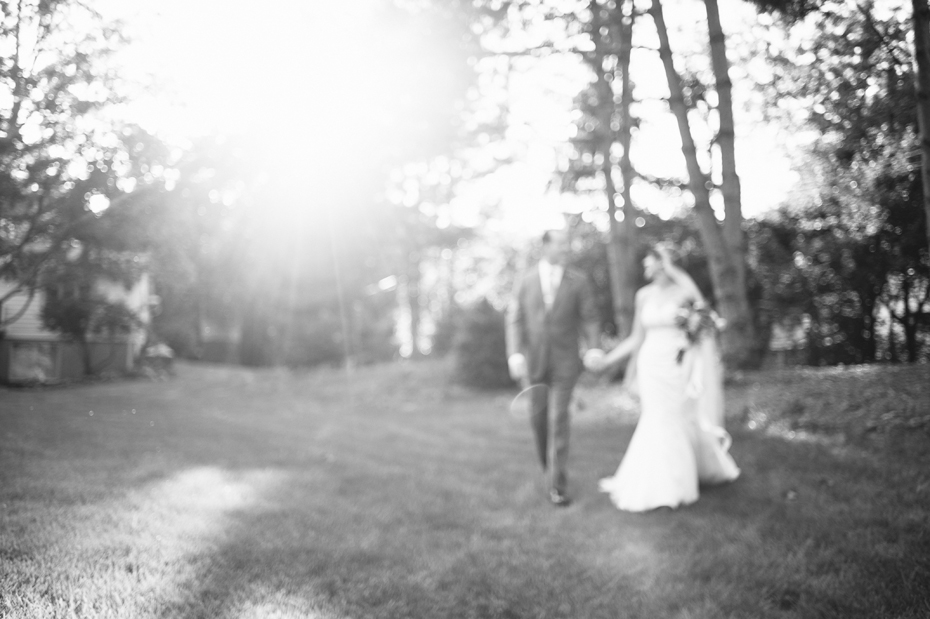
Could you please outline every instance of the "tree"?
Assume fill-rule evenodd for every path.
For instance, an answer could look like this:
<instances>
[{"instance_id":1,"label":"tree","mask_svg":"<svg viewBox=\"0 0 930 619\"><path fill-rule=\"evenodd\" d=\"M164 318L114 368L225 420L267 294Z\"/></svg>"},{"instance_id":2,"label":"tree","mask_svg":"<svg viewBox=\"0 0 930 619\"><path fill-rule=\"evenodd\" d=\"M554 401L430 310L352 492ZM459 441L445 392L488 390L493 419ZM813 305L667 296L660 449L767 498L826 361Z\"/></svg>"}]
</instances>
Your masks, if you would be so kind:
<instances>
[{"instance_id":1,"label":"tree","mask_svg":"<svg viewBox=\"0 0 930 619\"><path fill-rule=\"evenodd\" d=\"M631 154L632 134L639 122L631 114L633 81L630 74L633 27L637 12L634 2L590 1L581 3L514 2L509 5L515 17L533 25L542 20L549 26L558 22L564 26L561 34L526 52L541 54L557 51L577 54L593 72L592 85L578 97L581 113L576 137L572 141L576 155L562 182L576 191L591 190L590 178L602 178L601 186L594 189L605 193L614 296L615 321L621 334L630 323L632 312L632 293L638 267L629 248L635 246L636 221L642 219L633 207L630 189L637 179L679 189L679 180L650 178L636 172ZM718 18L710 30L721 105L717 108L721 131L716 138L725 159L726 217L721 225L717 222L710 198L713 187L710 173L700 168L688 114L704 87L695 80L689 80L687 100L682 76L675 69L660 3L653 3L652 10L660 40L659 54L665 66L670 90L669 105L678 123L689 182L684 186L693 193L695 218L711 260L715 283L714 296L730 326L723 340L728 360L735 365L747 365L757 360L758 348L748 301L739 184L735 171L734 134L724 42ZM623 203L622 222L616 203L618 179ZM717 17L713 3L707 9L712 20ZM619 179L613 174L619 163Z\"/></svg>"},{"instance_id":2,"label":"tree","mask_svg":"<svg viewBox=\"0 0 930 619\"><path fill-rule=\"evenodd\" d=\"M460 242L473 236L473 231L453 223L451 203L462 171L462 166L453 166L449 156L438 156L429 161L416 164L410 163L395 172L392 185L387 194L390 202L383 207L389 209L383 241L394 253L391 259L398 274L397 286L403 318L409 327L403 334L403 338L410 346L410 355L416 357L424 354L425 339L421 324L424 318L439 319L429 308L429 280L436 280L442 262L452 262L441 258L444 249L450 256ZM442 281L435 281L436 285L444 285ZM449 308L441 307L439 312Z\"/></svg>"},{"instance_id":3,"label":"tree","mask_svg":"<svg viewBox=\"0 0 930 619\"><path fill-rule=\"evenodd\" d=\"M116 25L105 23L81 2L66 0L25 0L1 3L0 44L6 52L0 59L0 277L17 284L4 298L26 290L31 295L41 286L43 270L64 257L77 230L93 225L100 208L115 208L130 201L129 189L138 183L126 173L131 153L125 149L126 135L120 126L101 117L98 112L119 100L117 77L107 60L124 42ZM80 31L72 24L86 24Z\"/></svg>"},{"instance_id":4,"label":"tree","mask_svg":"<svg viewBox=\"0 0 930 619\"><path fill-rule=\"evenodd\" d=\"M633 27L637 15L632 0L604 2L590 0L572 4L552 5L544 3L540 21L540 2L513 2L510 7L514 10L512 29L532 30L543 24L561 23L561 32L535 47L515 52L522 56L535 56L543 59L553 52L576 56L591 73L591 82L575 98L578 116L575 136L570 139L569 166L560 172L561 190L594 195L600 205L599 214L606 215L606 242L613 312L607 327L621 335L629 334L634 312L634 296L639 267L634 257L637 229L635 225L639 212L632 200L632 187L638 176L632 162L632 133L638 123L631 111L634 102L631 58Z\"/></svg>"},{"instance_id":5,"label":"tree","mask_svg":"<svg viewBox=\"0 0 930 619\"><path fill-rule=\"evenodd\" d=\"M635 175L630 154L634 121L631 111L633 100L633 85L630 72L633 26L635 17L634 2L627 1L601 7L596 0L592 0L589 9L591 16L589 35L593 44L593 52L581 55L594 73L595 79L592 90L581 95L582 128L573 142L579 152L593 154L592 163L600 163L609 220L607 250L615 331L617 336L624 337L632 331L638 265L635 259L636 230L635 223L638 212L633 203L631 190ZM620 196L623 207L618 211L616 203L617 190L614 181L615 145L620 147L619 167L621 180ZM582 161L580 167L577 161L569 179L576 182L578 178L590 173ZM595 121L592 131L584 131L585 123ZM619 94L615 92L614 84L619 84Z\"/></svg>"},{"instance_id":6,"label":"tree","mask_svg":"<svg viewBox=\"0 0 930 619\"><path fill-rule=\"evenodd\" d=\"M455 351L456 377L463 384L474 387L488 389L502 388L511 386L513 382L508 373L505 340L506 321L503 313L493 307L486 299L482 299L464 311L462 315L462 322L454 345Z\"/></svg>"},{"instance_id":7,"label":"tree","mask_svg":"<svg viewBox=\"0 0 930 619\"><path fill-rule=\"evenodd\" d=\"M919 250L925 236L920 213L919 174L908 161L908 149L893 145L885 157L868 161L857 156L848 170L840 170L809 204L789 205L753 224L752 259L753 269L764 285L759 317L765 326L778 322L787 326L809 324L807 362L813 365L883 361L922 360L930 351L930 270L920 259Z\"/></svg>"},{"instance_id":8,"label":"tree","mask_svg":"<svg viewBox=\"0 0 930 619\"><path fill-rule=\"evenodd\" d=\"M916 128L920 136L921 181L923 201L923 219L930 221L930 9L926 0L912 0L911 7L910 23L906 24L901 13L902 7L891 7L889 19L881 20L876 18L874 3L870 2L853 6L832 0L749 0L763 11L783 15L789 26L811 15L822 24L844 25L851 31L865 31L876 43L877 47L869 47L865 57L869 58L876 49L882 50L893 58L893 72L900 72L909 54L905 50L908 25L913 32L914 47L911 56L915 69L912 76L913 85L905 90L911 97L916 108ZM852 46L840 58L854 58L859 55ZM930 251L930 226L928 226L927 246ZM889 87L895 79L892 74Z\"/></svg>"},{"instance_id":9,"label":"tree","mask_svg":"<svg viewBox=\"0 0 930 619\"><path fill-rule=\"evenodd\" d=\"M923 191L923 203L925 220L930 222L930 7L927 0L913 0L914 57L916 62L916 88L921 160L921 175ZM930 224L927 228L928 249L930 247Z\"/></svg>"},{"instance_id":10,"label":"tree","mask_svg":"<svg viewBox=\"0 0 930 619\"><path fill-rule=\"evenodd\" d=\"M712 296L713 290L708 267L708 261L698 234L687 217L675 217L664 219L647 212L642 212L642 227L638 228L637 240L632 250L634 264L640 265L650 249L658 242L671 240L681 249L680 264L694 279L699 288L708 299ZM575 250L573 265L588 273L592 282L596 304L602 317L608 317L613 313L609 263L602 232L594 225L574 216L569 224ZM648 283L641 267L634 275L633 285L637 289Z\"/></svg>"},{"instance_id":11,"label":"tree","mask_svg":"<svg viewBox=\"0 0 930 619\"><path fill-rule=\"evenodd\" d=\"M380 28L361 44L400 61L382 65L376 85L365 77L365 66L339 67L360 79L319 97L328 101L314 110L336 129L333 140L322 140L313 130L321 125L320 117L288 118L281 135L272 136L249 125L200 140L173 166L178 176L173 191L164 193L153 217L158 238L153 241L158 290L164 301L155 325L191 356L204 354L204 323L222 328L231 343L240 342L240 361L255 365L351 364L388 358L397 353L393 339L397 300L378 287L379 282L418 273L416 262L429 259L429 247L443 243L453 227L442 230L422 211L446 209L452 185L430 197L430 181L411 180L418 198L402 208L389 199L392 172L417 162L440 160L460 144L462 102L471 83L468 33L470 2L397 2L385 0L371 4ZM338 105L344 99L347 109L362 109L351 101L362 101L371 114L349 115ZM285 99L271 105L289 105Z\"/></svg>"},{"instance_id":12,"label":"tree","mask_svg":"<svg viewBox=\"0 0 930 619\"><path fill-rule=\"evenodd\" d=\"M669 106L677 121L681 142L681 149L686 162L689 189L694 199L694 211L705 249L709 256L716 300L721 314L729 323L722 336L724 357L732 366L739 367L754 363L758 358L757 346L745 278L739 275L743 272L741 247L742 219L738 202L729 204L733 210L726 213L725 220L729 235L721 229L710 201L713 184L710 177L700 166L690 123L683 79L675 67L661 1L653 0L650 11L656 26L659 39L659 53L664 67L669 90Z\"/></svg>"},{"instance_id":13,"label":"tree","mask_svg":"<svg viewBox=\"0 0 930 619\"><path fill-rule=\"evenodd\" d=\"M723 236L730 254L736 279L734 287L739 290L747 290L746 267L745 261L746 244L744 235L740 180L736 169L735 128L732 95L732 84L729 74L729 61L727 57L726 39L722 28L717 0L704 0L707 17L711 64L715 80L716 93L718 100L716 106L718 129L714 140L721 154L721 185L720 190L724 205ZM755 335L751 331L743 336L752 339Z\"/></svg>"},{"instance_id":14,"label":"tree","mask_svg":"<svg viewBox=\"0 0 930 619\"><path fill-rule=\"evenodd\" d=\"M248 151L246 144L219 136L208 136L197 140L175 161L165 146L156 140L148 140L140 151L148 155L141 165L148 169L170 165L172 172L171 186L151 195L147 200L127 212L135 221L135 227L143 237L141 245L151 258L150 267L155 289L161 299L158 311L153 318L154 329L180 356L197 358L205 354L225 360L231 359L219 351L205 351L205 325L209 323L230 332L238 327L247 296L242 288L248 264L248 244L245 237L250 227L243 204L256 181L257 173L241 154Z\"/></svg>"},{"instance_id":15,"label":"tree","mask_svg":"<svg viewBox=\"0 0 930 619\"><path fill-rule=\"evenodd\" d=\"M104 335L111 338L119 334L126 334L134 327L141 325L140 318L123 303L109 300L99 286L105 282L116 282L128 287L134 284L142 273L143 266L133 252L122 252L99 244L97 239L87 239L73 246L73 252L62 261L58 261L43 274L43 286L45 301L41 311L42 322L47 328L60 333L78 344L82 354L84 373L92 375L97 374L101 365L94 365L90 343L93 336Z\"/></svg>"},{"instance_id":16,"label":"tree","mask_svg":"<svg viewBox=\"0 0 930 619\"><path fill-rule=\"evenodd\" d=\"M779 222L783 265L774 278L761 252L753 259L766 288L763 313L780 312L780 316L806 316L811 322L810 363L861 362L920 358L926 345L926 289L930 260L925 242L926 218L923 211L918 101L914 69L906 43L911 17L901 10L879 14L869 5L822 4L805 18L815 34L796 49L786 47L773 59L774 79L764 89L784 102L795 97L809 112L805 120L821 134L804 163L806 186ZM770 221L761 228L772 239Z\"/></svg>"}]
</instances>

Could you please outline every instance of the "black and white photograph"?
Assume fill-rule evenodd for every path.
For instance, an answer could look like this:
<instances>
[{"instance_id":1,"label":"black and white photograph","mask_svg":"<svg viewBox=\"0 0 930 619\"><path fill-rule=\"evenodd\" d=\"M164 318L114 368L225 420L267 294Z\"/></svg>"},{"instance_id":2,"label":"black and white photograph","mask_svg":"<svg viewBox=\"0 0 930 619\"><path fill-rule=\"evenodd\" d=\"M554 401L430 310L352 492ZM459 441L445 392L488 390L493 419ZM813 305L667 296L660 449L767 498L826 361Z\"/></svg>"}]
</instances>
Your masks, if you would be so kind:
<instances>
[{"instance_id":1,"label":"black and white photograph","mask_svg":"<svg viewBox=\"0 0 930 619\"><path fill-rule=\"evenodd\" d=\"M0 0L0 619L928 619L930 603L930 0Z\"/></svg>"}]
</instances>

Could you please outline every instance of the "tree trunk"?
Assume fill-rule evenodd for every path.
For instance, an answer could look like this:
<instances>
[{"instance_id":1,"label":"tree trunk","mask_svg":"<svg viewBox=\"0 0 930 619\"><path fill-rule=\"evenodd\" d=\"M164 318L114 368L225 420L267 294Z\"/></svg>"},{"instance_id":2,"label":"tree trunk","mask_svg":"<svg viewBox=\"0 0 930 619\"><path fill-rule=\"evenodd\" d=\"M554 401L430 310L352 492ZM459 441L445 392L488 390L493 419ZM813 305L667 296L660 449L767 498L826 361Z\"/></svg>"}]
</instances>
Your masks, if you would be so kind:
<instances>
[{"instance_id":1,"label":"tree trunk","mask_svg":"<svg viewBox=\"0 0 930 619\"><path fill-rule=\"evenodd\" d=\"M635 306L635 281L630 276L630 266L633 260L630 256L632 252L632 238L628 231L627 221L617 221L617 209L615 199L616 190L612 176L612 164L608 158L604 165L605 189L608 196L608 214L610 221L607 251L614 319L617 337L624 338L631 333ZM624 194L628 191L624 188Z\"/></svg>"},{"instance_id":2,"label":"tree trunk","mask_svg":"<svg viewBox=\"0 0 930 619\"><path fill-rule=\"evenodd\" d=\"M411 358L420 358L422 354L419 346L420 334L420 304L421 268L419 252L411 249L406 252L405 295L405 300L410 312L409 335L411 339Z\"/></svg>"},{"instance_id":3,"label":"tree trunk","mask_svg":"<svg viewBox=\"0 0 930 619\"><path fill-rule=\"evenodd\" d=\"M905 336L905 348L907 355L907 361L913 363L917 361L918 352L917 325L916 317L911 308L910 300L912 291L909 280L905 277L902 283L903 313L901 321Z\"/></svg>"},{"instance_id":4,"label":"tree trunk","mask_svg":"<svg viewBox=\"0 0 930 619\"><path fill-rule=\"evenodd\" d=\"M888 327L888 333L889 359L891 363L897 363L899 360L897 349L897 345L894 326L895 326L896 317L893 312L890 312L891 316Z\"/></svg>"},{"instance_id":5,"label":"tree trunk","mask_svg":"<svg viewBox=\"0 0 930 619\"><path fill-rule=\"evenodd\" d=\"M912 0L913 10L915 57L917 70L916 75L916 86L918 117L921 151L921 173L924 210L927 223L928 250L930 247L930 8L927 0Z\"/></svg>"},{"instance_id":6,"label":"tree trunk","mask_svg":"<svg viewBox=\"0 0 930 619\"><path fill-rule=\"evenodd\" d=\"M603 63L604 55L601 51L602 43L595 26L592 36L595 43L595 52L593 66L595 72L600 106L599 120L603 131L600 148L603 158L602 170L609 222L609 236L607 246L607 256L613 312L613 319L619 337L624 337L630 332L632 323L632 306L627 300L632 301L633 290L624 290L625 286L622 232L619 227L622 222L616 221L616 190L613 178L613 163L611 159L611 152L614 138L611 126L613 110L613 94L611 85L606 79Z\"/></svg>"},{"instance_id":7,"label":"tree trunk","mask_svg":"<svg viewBox=\"0 0 930 619\"><path fill-rule=\"evenodd\" d=\"M616 136L611 125L615 111L613 86L607 79L603 59L612 52L606 48L600 32L603 23L599 16L599 7L593 0L590 7L594 16L591 35L595 48L592 65L595 74L600 106L599 120L603 130L601 150L604 159L602 171L604 176L609 220L609 233L607 252L614 323L617 337L624 338L631 333L635 308L635 289L636 283L634 211L630 195L633 173L629 155L631 136L630 105L632 101L632 87L629 77L629 73L632 27L632 18L628 21L623 21L623 7L632 2L624 1L615 8L620 24L620 53L618 59L622 88L620 108L620 131ZM613 176L612 146L618 139L623 151L620 165L623 185L622 190L624 221L617 220L616 189Z\"/></svg>"},{"instance_id":8,"label":"tree trunk","mask_svg":"<svg viewBox=\"0 0 930 619\"><path fill-rule=\"evenodd\" d=\"M736 171L735 142L735 127L733 115L732 92L732 84L728 74L729 64L726 54L725 38L720 21L717 0L704 0L708 21L710 53L718 98L717 108L719 125L716 140L721 156L722 185L721 190L725 207L724 234L730 251L743 251L743 240L740 180Z\"/></svg>"},{"instance_id":9,"label":"tree trunk","mask_svg":"<svg viewBox=\"0 0 930 619\"><path fill-rule=\"evenodd\" d=\"M669 105L677 121L682 142L681 148L686 162L689 179L689 187L694 199L694 211L704 248L708 255L711 277L720 313L729 323L722 335L723 353L727 364L733 367L746 367L755 361L752 323L745 282L741 287L735 257L730 250L710 202L710 178L700 167L685 103L681 78L674 66L666 25L660 0L653 0L650 11L656 24L660 44L659 53L664 66L670 94Z\"/></svg>"},{"instance_id":10,"label":"tree trunk","mask_svg":"<svg viewBox=\"0 0 930 619\"><path fill-rule=\"evenodd\" d=\"M876 301L875 297L871 297L869 302L868 309L863 308L863 313L865 325L864 332L864 360L867 362L875 362L877 353L876 345L875 322L875 317Z\"/></svg>"},{"instance_id":11,"label":"tree trunk","mask_svg":"<svg viewBox=\"0 0 930 619\"><path fill-rule=\"evenodd\" d=\"M717 0L704 0L708 21L710 53L718 98L717 108L719 125L716 142L720 150L722 179L721 191L725 208L724 237L733 260L737 280L736 285L741 289L747 289L745 256L746 250L741 203L741 184L736 168L735 141L735 127L732 97L732 83L729 76L729 63L726 53L726 41L720 20L719 8Z\"/></svg>"},{"instance_id":12,"label":"tree trunk","mask_svg":"<svg viewBox=\"0 0 930 619\"><path fill-rule=\"evenodd\" d=\"M615 234L614 238L621 263L624 267L621 272L621 306L619 312L624 320L623 324L618 323L618 336L625 337L631 332L635 310L635 294L638 270L636 259L636 234L635 220L637 213L631 197L631 188L634 176L630 153L632 133L632 124L631 107L633 100L633 88L630 75L633 23L635 18L634 0L628 0L618 3L620 21L620 45L619 66L621 85L620 120L619 142L622 149L620 168L623 185L621 192L623 203L623 221L618 223L615 212L611 214L611 226Z\"/></svg>"},{"instance_id":13,"label":"tree trunk","mask_svg":"<svg viewBox=\"0 0 930 619\"><path fill-rule=\"evenodd\" d=\"M90 342L85 338L77 340L77 342L81 355L83 369L82 376L95 376L97 372L93 365L92 355Z\"/></svg>"}]
</instances>

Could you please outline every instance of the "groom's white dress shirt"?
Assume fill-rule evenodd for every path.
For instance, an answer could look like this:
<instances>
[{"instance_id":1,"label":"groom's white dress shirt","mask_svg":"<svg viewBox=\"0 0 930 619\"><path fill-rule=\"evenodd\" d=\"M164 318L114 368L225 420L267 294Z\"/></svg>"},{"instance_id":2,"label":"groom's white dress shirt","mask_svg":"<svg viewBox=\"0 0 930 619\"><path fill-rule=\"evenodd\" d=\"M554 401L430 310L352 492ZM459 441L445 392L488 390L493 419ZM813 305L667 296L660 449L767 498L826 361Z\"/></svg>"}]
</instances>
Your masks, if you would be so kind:
<instances>
[{"instance_id":1,"label":"groom's white dress shirt","mask_svg":"<svg viewBox=\"0 0 930 619\"><path fill-rule=\"evenodd\" d=\"M552 264L545 260L541 260L538 266L543 296L547 309L551 309L564 271L564 266L557 264Z\"/></svg>"}]
</instances>

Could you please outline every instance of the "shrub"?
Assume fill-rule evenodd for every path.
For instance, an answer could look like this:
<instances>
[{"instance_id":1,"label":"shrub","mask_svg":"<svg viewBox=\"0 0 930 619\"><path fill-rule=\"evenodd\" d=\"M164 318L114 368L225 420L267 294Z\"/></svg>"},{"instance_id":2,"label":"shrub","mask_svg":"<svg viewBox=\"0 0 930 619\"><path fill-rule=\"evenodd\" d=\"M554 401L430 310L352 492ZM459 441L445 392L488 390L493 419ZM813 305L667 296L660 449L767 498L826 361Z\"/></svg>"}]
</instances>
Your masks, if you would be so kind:
<instances>
[{"instance_id":1,"label":"shrub","mask_svg":"<svg viewBox=\"0 0 930 619\"><path fill-rule=\"evenodd\" d=\"M453 352L454 350L456 334L460 331L463 310L458 304L452 304L441 316L437 322L435 331L432 338L432 345L431 354L439 357L443 357Z\"/></svg>"},{"instance_id":2,"label":"shrub","mask_svg":"<svg viewBox=\"0 0 930 619\"><path fill-rule=\"evenodd\" d=\"M454 346L456 372L457 380L465 385L486 389L503 388L513 384L509 376L506 355L505 332L505 318L502 312L495 309L487 300L484 299L462 312Z\"/></svg>"},{"instance_id":3,"label":"shrub","mask_svg":"<svg viewBox=\"0 0 930 619\"><path fill-rule=\"evenodd\" d=\"M153 329L158 339L164 341L174 352L177 357L185 359L198 359L201 353L194 324L189 320L174 317L170 317L166 320L159 314L153 321Z\"/></svg>"}]
</instances>

